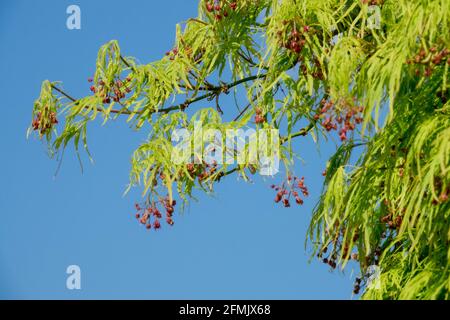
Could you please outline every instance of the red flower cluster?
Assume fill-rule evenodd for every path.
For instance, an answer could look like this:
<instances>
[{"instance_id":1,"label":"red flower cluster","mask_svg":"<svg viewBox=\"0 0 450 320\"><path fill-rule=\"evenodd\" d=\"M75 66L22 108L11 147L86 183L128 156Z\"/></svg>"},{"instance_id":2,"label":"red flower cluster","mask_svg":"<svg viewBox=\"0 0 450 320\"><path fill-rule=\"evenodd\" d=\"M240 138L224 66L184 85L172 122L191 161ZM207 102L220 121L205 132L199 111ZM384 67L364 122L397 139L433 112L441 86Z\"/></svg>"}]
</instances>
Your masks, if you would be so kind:
<instances>
[{"instance_id":1,"label":"red flower cluster","mask_svg":"<svg viewBox=\"0 0 450 320\"><path fill-rule=\"evenodd\" d=\"M361 287L361 285L362 279L357 277L355 280L353 292L355 294L359 294Z\"/></svg>"},{"instance_id":2,"label":"red flower cluster","mask_svg":"<svg viewBox=\"0 0 450 320\"><path fill-rule=\"evenodd\" d=\"M174 60L176 56L177 56L179 51L178 52L178 48L175 48L171 50L167 52L166 51L166 56L170 57L170 60Z\"/></svg>"},{"instance_id":3,"label":"red flower cluster","mask_svg":"<svg viewBox=\"0 0 450 320\"><path fill-rule=\"evenodd\" d=\"M402 219L403 219L401 215L397 215L394 219L392 214L388 214L380 219L382 223L386 224L390 230L391 229L394 230L400 228L400 227L402 223Z\"/></svg>"},{"instance_id":4,"label":"red flower cluster","mask_svg":"<svg viewBox=\"0 0 450 320\"><path fill-rule=\"evenodd\" d=\"M58 124L58 121L55 112L50 112L48 121L43 121L42 116L42 112L38 112L36 116L33 120L32 123L32 127L34 131L35 131L39 130L41 135L45 134L52 129L54 125Z\"/></svg>"},{"instance_id":5,"label":"red flower cluster","mask_svg":"<svg viewBox=\"0 0 450 320\"><path fill-rule=\"evenodd\" d=\"M237 8L237 1L227 2L229 1L222 1L218 0L214 1L206 0L206 8L207 12L212 13L214 13L214 18L219 21L223 19L224 17L228 17L229 13L228 9L232 10L230 11L235 11Z\"/></svg>"},{"instance_id":6,"label":"red flower cluster","mask_svg":"<svg viewBox=\"0 0 450 320\"><path fill-rule=\"evenodd\" d=\"M312 31L311 26L305 25L298 30L296 24L289 21L283 21L283 25L293 24L292 30L288 34L287 38L284 37L284 33L281 29L276 33L283 47L292 52L296 54L300 53L304 47L306 43L306 34Z\"/></svg>"},{"instance_id":7,"label":"red flower cluster","mask_svg":"<svg viewBox=\"0 0 450 320\"><path fill-rule=\"evenodd\" d=\"M165 211L166 215L166 223L171 226L175 224L172 218L176 204L175 200L170 201L168 197L161 199L156 203L152 203L150 206L142 207L138 204L134 204L137 211L135 215L136 219L138 219L141 224L146 226L146 229L150 230L152 227L156 230L161 228L160 220L162 219L162 215L160 210L158 209L158 205L163 207Z\"/></svg>"},{"instance_id":8,"label":"red flower cluster","mask_svg":"<svg viewBox=\"0 0 450 320\"><path fill-rule=\"evenodd\" d=\"M347 133L354 130L357 124L360 124L363 120L361 115L364 110L364 107L358 106L353 107L345 103L343 110L336 110L333 101L328 101L324 99L321 102L322 108L320 109L318 114L314 115L315 120L323 119L321 125L328 131L334 130L338 130L340 140L343 141L347 140Z\"/></svg>"},{"instance_id":9,"label":"red flower cluster","mask_svg":"<svg viewBox=\"0 0 450 320\"><path fill-rule=\"evenodd\" d=\"M302 205L304 202L302 198L299 196L299 190L305 198L309 195L308 189L304 183L305 178L303 176L301 179L297 177L293 177L289 176L287 181L283 182L281 186L273 185L272 184L271 188L278 192L277 193L275 199L275 203L282 203L284 207L290 207L290 200L291 196L294 197L295 201L298 205Z\"/></svg>"},{"instance_id":10,"label":"red flower cluster","mask_svg":"<svg viewBox=\"0 0 450 320\"><path fill-rule=\"evenodd\" d=\"M103 99L103 104L110 104L112 99L115 102L121 102L119 101L127 96L125 95L132 91L130 87L131 83L131 79L132 78L128 77L123 81L119 79L112 83L112 92L106 89L104 81L100 79L97 86L93 85L89 88L92 93L100 95ZM94 82L93 78L89 78L87 82Z\"/></svg>"},{"instance_id":11,"label":"red flower cluster","mask_svg":"<svg viewBox=\"0 0 450 320\"><path fill-rule=\"evenodd\" d=\"M323 80L324 78L324 71L321 62L314 54L311 60L308 56L309 61L305 61L305 57L300 54L307 44L307 40L317 31L303 22L288 20L284 20L280 29L276 33L280 48L285 48L292 54L296 55L300 63L300 71L306 77L309 73L314 79ZM309 71L307 66L310 66Z\"/></svg>"},{"instance_id":12,"label":"red flower cluster","mask_svg":"<svg viewBox=\"0 0 450 320\"><path fill-rule=\"evenodd\" d=\"M338 249L342 250L342 257L348 260L358 260L359 258L357 253L351 253L352 249L349 243L341 243L340 238L346 233L345 229L339 228L339 223L335 222L334 226L337 230L334 234L332 243L333 243L334 248L325 258L324 255L329 251L327 246L323 246L320 250L317 256L325 264L329 265L333 269L337 269L338 259ZM352 239L353 243L357 242L359 238L359 234L358 231L355 231ZM329 229L326 229L326 233L330 234Z\"/></svg>"},{"instance_id":13,"label":"red flower cluster","mask_svg":"<svg viewBox=\"0 0 450 320\"><path fill-rule=\"evenodd\" d=\"M190 163L186 165L186 168L190 176L193 178L197 177L199 182L201 182L207 179L217 171L217 163L209 164L208 163L198 164L196 164Z\"/></svg>"},{"instance_id":14,"label":"red flower cluster","mask_svg":"<svg viewBox=\"0 0 450 320\"><path fill-rule=\"evenodd\" d=\"M415 73L416 76L422 76L429 77L432 75L434 67L446 61L449 66L450 64L450 56L447 60L447 58L450 54L450 50L448 48L444 47L439 50L437 46L433 46L428 50L422 47L416 55L412 58L407 60L406 64L416 66Z\"/></svg>"},{"instance_id":15,"label":"red flower cluster","mask_svg":"<svg viewBox=\"0 0 450 320\"><path fill-rule=\"evenodd\" d=\"M255 118L255 123L257 124L261 124L266 122L266 118L263 114L262 110L260 108L256 108L255 113L256 113Z\"/></svg>"},{"instance_id":16,"label":"red flower cluster","mask_svg":"<svg viewBox=\"0 0 450 320\"><path fill-rule=\"evenodd\" d=\"M337 266L337 261L336 263L337 258L337 254L335 253L332 254L327 257L323 258L323 255L327 253L328 249L327 247L324 247L318 255L319 258L321 258L323 263L328 265L333 269L335 269Z\"/></svg>"}]
</instances>

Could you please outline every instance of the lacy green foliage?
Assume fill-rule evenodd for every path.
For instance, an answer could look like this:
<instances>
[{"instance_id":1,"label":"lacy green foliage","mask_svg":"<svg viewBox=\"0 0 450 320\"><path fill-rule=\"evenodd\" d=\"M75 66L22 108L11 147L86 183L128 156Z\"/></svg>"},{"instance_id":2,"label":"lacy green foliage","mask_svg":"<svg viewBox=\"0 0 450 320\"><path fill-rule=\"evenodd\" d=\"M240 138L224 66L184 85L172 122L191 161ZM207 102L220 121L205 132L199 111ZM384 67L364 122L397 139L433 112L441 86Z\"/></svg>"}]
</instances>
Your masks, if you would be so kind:
<instances>
[{"instance_id":1,"label":"lacy green foliage","mask_svg":"<svg viewBox=\"0 0 450 320\"><path fill-rule=\"evenodd\" d=\"M362 125L350 138L340 136L343 142L328 162L323 192L314 212L309 232L314 253L322 257L327 253L330 266L344 269L350 257L359 261L363 278L358 287L366 285L369 267L375 264L380 267L380 286L366 288L363 297L370 299L448 299L450 291L449 263L450 163L450 113L449 98L450 0L398 0L374 1L380 10L380 28L370 28L368 23L375 17L366 0L222 0L220 12L208 7L211 2L200 0L199 15L177 26L174 47L160 60L142 65L133 58L123 56L116 40L105 44L99 51L90 95L77 100L63 91L60 83L44 82L40 96L35 102L32 127L45 139L54 153L61 151L72 141L78 150L81 141L87 151L87 125L101 115L104 122L124 116L136 129L149 131L148 139L133 153L129 187L141 185L150 204L168 194L170 199L176 195L188 202L195 188L210 193L217 183L228 174L237 173L245 178L259 168L247 158L243 164L208 167L202 163L191 166L170 161L174 147L170 137L175 129L192 129L198 121L207 129L247 129L256 125L256 130L277 128L286 134L280 139L282 160L288 171L295 160L293 139L310 134L315 140L332 135L323 122L340 119L346 128L352 126L350 111L364 105ZM223 120L234 110L221 107L220 97L244 89L248 106L235 112L234 120ZM56 112L64 121L61 132L57 132ZM326 119L331 111L322 109L329 101L333 119Z\"/></svg>"},{"instance_id":2,"label":"lacy green foliage","mask_svg":"<svg viewBox=\"0 0 450 320\"><path fill-rule=\"evenodd\" d=\"M316 246L316 252L324 251L327 246L327 251L337 255L337 262L344 268L352 252L358 253L363 274L370 265L376 264L381 268L380 287L368 288L364 298L398 298L402 299L421 298L449 298L450 285L448 260L450 256L449 240L450 234L450 205L448 198L450 187L450 130L449 103L444 104L435 96L442 84L442 73L437 71L434 77L412 91L405 88L397 99L391 121L367 143L367 148L355 165L349 164L352 145L342 146L329 162L324 193L315 211L310 229L311 240L321 239L320 246Z\"/></svg>"}]
</instances>

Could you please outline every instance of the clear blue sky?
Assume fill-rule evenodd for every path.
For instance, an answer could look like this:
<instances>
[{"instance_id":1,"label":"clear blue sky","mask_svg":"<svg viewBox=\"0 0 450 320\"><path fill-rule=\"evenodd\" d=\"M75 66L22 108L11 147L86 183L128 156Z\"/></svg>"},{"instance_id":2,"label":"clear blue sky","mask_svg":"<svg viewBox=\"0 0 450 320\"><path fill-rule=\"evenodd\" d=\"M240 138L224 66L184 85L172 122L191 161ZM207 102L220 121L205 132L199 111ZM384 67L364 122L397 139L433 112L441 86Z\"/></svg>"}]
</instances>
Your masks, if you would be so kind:
<instances>
[{"instance_id":1,"label":"clear blue sky","mask_svg":"<svg viewBox=\"0 0 450 320\"><path fill-rule=\"evenodd\" d=\"M112 122L102 127L100 123L89 126L89 143L96 164L85 163L82 175L72 148L67 149L60 173L54 178L58 163L49 159L44 146L34 138L26 141L26 129L30 122L32 104L39 92L42 79L62 80L66 90L78 97L88 94L87 77L93 73L98 47L112 39L117 39L125 55L136 56L143 64L159 58L172 46L176 23L197 15L197 1L175 0L167 1L117 0L75 1L34 1L2 0L0 4L0 89L2 106L0 176L0 298L49 298L74 299L79 298L196 299L217 298L292 299L305 298L350 299L352 289L352 274L333 272L315 260L309 265L309 250L303 247L311 211L320 192L326 157L335 149L332 144L322 147L320 154L308 137L296 141L297 150L306 162L296 167L296 174L305 176L312 195L303 207L282 208L273 203L274 192L269 188L271 180L250 184L228 177L217 188L217 195L213 198L201 195L182 216L176 215L176 225L170 229L166 226L158 233L148 232L138 225L134 218L133 205L142 190L137 189L122 197L128 178L130 155L144 138L146 133L136 134L124 123ZM82 272L82 291L66 290L66 267L72 264L80 265ZM66 7L71 4L80 5L82 12L82 30L69 31L66 27Z\"/></svg>"}]
</instances>

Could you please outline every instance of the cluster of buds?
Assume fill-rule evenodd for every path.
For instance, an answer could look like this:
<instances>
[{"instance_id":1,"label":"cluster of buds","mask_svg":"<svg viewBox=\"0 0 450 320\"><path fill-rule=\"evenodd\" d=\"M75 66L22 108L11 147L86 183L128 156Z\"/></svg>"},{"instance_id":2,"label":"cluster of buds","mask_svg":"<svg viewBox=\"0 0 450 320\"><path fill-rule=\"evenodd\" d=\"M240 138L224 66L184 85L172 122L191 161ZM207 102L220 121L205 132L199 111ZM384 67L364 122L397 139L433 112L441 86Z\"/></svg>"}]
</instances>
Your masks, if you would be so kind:
<instances>
[{"instance_id":1,"label":"cluster of buds","mask_svg":"<svg viewBox=\"0 0 450 320\"><path fill-rule=\"evenodd\" d=\"M134 204L137 211L135 215L136 219L149 230L153 228L153 229L157 230L161 228L161 223L160 221L163 217L158 205L164 209L166 214L166 223L171 226L173 226L174 222L172 217L174 212L174 208L176 205L176 201L174 200L171 201L168 197L157 200L159 202L153 202L151 205L143 207L139 204Z\"/></svg>"},{"instance_id":2,"label":"cluster of buds","mask_svg":"<svg viewBox=\"0 0 450 320\"><path fill-rule=\"evenodd\" d=\"M302 63L300 66L300 69L303 75L306 76L309 74L315 79L322 80L324 79L324 76L321 63L320 62L317 58L315 58L313 59L314 65L312 69L313 70L308 71L308 69L305 64L306 63ZM304 60L300 57L299 60L302 61Z\"/></svg>"},{"instance_id":3,"label":"cluster of buds","mask_svg":"<svg viewBox=\"0 0 450 320\"><path fill-rule=\"evenodd\" d=\"M316 121L322 119L321 125L325 128L328 132L334 130L338 131L339 137L341 141L347 140L347 133L354 130L357 124L359 124L363 121L362 114L365 108L361 106L352 106L348 104L343 104L343 108L339 110L336 110L335 105L332 101L328 101L324 99L321 102L322 107L320 108L318 113L313 116Z\"/></svg>"},{"instance_id":4,"label":"cluster of buds","mask_svg":"<svg viewBox=\"0 0 450 320\"><path fill-rule=\"evenodd\" d=\"M353 291L353 293L357 295L357 293L358 295L361 289L361 285L362 279L357 277L355 280Z\"/></svg>"},{"instance_id":5,"label":"cluster of buds","mask_svg":"<svg viewBox=\"0 0 450 320\"><path fill-rule=\"evenodd\" d=\"M54 125L58 124L57 115L56 117L56 112L50 112L47 119L44 119L43 116L42 112L38 112L35 118L33 119L32 123L32 127L34 131L39 131L41 135L43 135L50 131L53 127Z\"/></svg>"},{"instance_id":6,"label":"cluster of buds","mask_svg":"<svg viewBox=\"0 0 450 320\"><path fill-rule=\"evenodd\" d=\"M301 62L300 66L300 70L304 76L310 75L314 78L320 80L324 80L324 74L322 65L317 57L312 57L312 66L308 61L304 61L304 57L300 54L307 44L307 39L316 31L311 26L291 20L283 20L281 29L277 31L276 35L281 49L284 48L289 52L296 55L298 58L298 62ZM309 71L307 65L311 65L310 69Z\"/></svg>"},{"instance_id":7,"label":"cluster of buds","mask_svg":"<svg viewBox=\"0 0 450 320\"><path fill-rule=\"evenodd\" d=\"M380 218L381 222L386 225L386 227L392 230L394 230L399 229L403 221L402 213L404 213L406 209L399 209L392 205L392 204L388 199L384 199L383 201L384 207L385 207L387 211L385 215ZM395 214L396 211L402 212L399 214Z\"/></svg>"},{"instance_id":8,"label":"cluster of buds","mask_svg":"<svg viewBox=\"0 0 450 320\"><path fill-rule=\"evenodd\" d=\"M335 221L333 229L327 228L326 227L325 231L328 236L332 236L332 244L333 250L328 250L328 245L324 245L319 252L317 256L324 263L328 265L333 269L336 269L338 262L338 256L342 256L343 259L350 260L359 260L358 253L351 253L352 249L349 243L342 243L341 240L345 235L348 231L344 228L340 228L340 225L338 221ZM353 234L352 238L352 242L355 243L359 240L359 233L357 229ZM328 251L332 252L328 256L324 257ZM341 253L340 255L337 253Z\"/></svg>"},{"instance_id":9,"label":"cluster of buds","mask_svg":"<svg viewBox=\"0 0 450 320\"><path fill-rule=\"evenodd\" d=\"M424 47L420 48L418 53L412 58L407 60L406 64L415 66L415 76L422 76L429 77L432 75L434 67L446 62L450 66L450 57L446 58L450 55L450 50L445 47L438 49L436 45L427 50Z\"/></svg>"},{"instance_id":10,"label":"cluster of buds","mask_svg":"<svg viewBox=\"0 0 450 320\"><path fill-rule=\"evenodd\" d=\"M392 214L389 214L382 217L381 217L380 221L385 224L386 224L388 228L394 230L394 229L398 229L401 226L402 222L403 219L401 215L399 215L394 218Z\"/></svg>"},{"instance_id":11,"label":"cluster of buds","mask_svg":"<svg viewBox=\"0 0 450 320\"><path fill-rule=\"evenodd\" d=\"M288 176L287 181L285 181L280 185L273 185L270 187L277 192L275 199L275 203L282 203L285 208L290 207L290 198L294 197L295 201L298 205L302 205L304 202L300 196L299 191L306 198L309 194L308 189L304 183L305 177L300 178L296 177Z\"/></svg>"},{"instance_id":12,"label":"cluster of buds","mask_svg":"<svg viewBox=\"0 0 450 320\"><path fill-rule=\"evenodd\" d=\"M186 165L186 168L191 178L198 178L198 182L202 182L206 180L215 173L217 172L217 168L218 166L216 162L209 164L204 162L203 164L198 164L190 163Z\"/></svg>"},{"instance_id":13,"label":"cluster of buds","mask_svg":"<svg viewBox=\"0 0 450 320\"><path fill-rule=\"evenodd\" d=\"M284 26L289 25L293 25L292 29L288 30L287 36L286 37L284 29L277 32L277 36L280 42L281 46L295 54L300 54L306 43L306 35L312 31L312 27L305 25L299 29L297 28L296 24L286 20L282 22Z\"/></svg>"},{"instance_id":14,"label":"cluster of buds","mask_svg":"<svg viewBox=\"0 0 450 320\"><path fill-rule=\"evenodd\" d=\"M365 257L365 266L379 265L380 257L382 255L382 251L381 247L377 247L369 255Z\"/></svg>"},{"instance_id":15,"label":"cluster of buds","mask_svg":"<svg viewBox=\"0 0 450 320\"><path fill-rule=\"evenodd\" d=\"M326 247L324 247L319 254L318 257L321 258L323 263L329 265L332 269L336 269L337 265L336 259L337 261L337 256L336 252L335 252L331 254L327 257L324 257L322 256L328 252L328 248Z\"/></svg>"},{"instance_id":16,"label":"cluster of buds","mask_svg":"<svg viewBox=\"0 0 450 320\"><path fill-rule=\"evenodd\" d=\"M324 257L328 250L328 249L329 248L325 247L319 252L318 256L324 264L325 264L329 265L332 269L336 269L337 265L337 258L338 256L336 252L335 252L327 257ZM357 253L352 253L349 255L350 248L348 244L346 244L341 247L342 252L342 256L344 259L357 261L359 257Z\"/></svg>"},{"instance_id":17,"label":"cluster of buds","mask_svg":"<svg viewBox=\"0 0 450 320\"><path fill-rule=\"evenodd\" d=\"M166 56L168 56L170 60L172 60L173 61L178 54L179 52L178 48L175 47L175 48L167 52L166 51Z\"/></svg>"},{"instance_id":18,"label":"cluster of buds","mask_svg":"<svg viewBox=\"0 0 450 320\"><path fill-rule=\"evenodd\" d=\"M260 108L256 108L255 113L255 123L258 124L262 124L266 122L266 118L264 114L263 116L263 112Z\"/></svg>"},{"instance_id":19,"label":"cluster of buds","mask_svg":"<svg viewBox=\"0 0 450 320\"><path fill-rule=\"evenodd\" d=\"M97 86L91 84L90 90L92 93L97 94L103 98L103 104L110 104L111 101L118 102L126 97L126 95L132 91L130 87L131 83L131 79L132 78L128 77L123 81L119 79L111 83L111 88L109 89L106 87L106 83L101 79L99 81ZM94 81L93 78L88 78L88 82L92 83Z\"/></svg>"},{"instance_id":20,"label":"cluster of buds","mask_svg":"<svg viewBox=\"0 0 450 320\"><path fill-rule=\"evenodd\" d=\"M210 0L206 0L205 3L206 11L212 14L214 14L214 18L218 21L222 20L224 18L228 17L230 11L235 11L237 8L237 1L231 1L233 2L216 0L214 1Z\"/></svg>"}]
</instances>

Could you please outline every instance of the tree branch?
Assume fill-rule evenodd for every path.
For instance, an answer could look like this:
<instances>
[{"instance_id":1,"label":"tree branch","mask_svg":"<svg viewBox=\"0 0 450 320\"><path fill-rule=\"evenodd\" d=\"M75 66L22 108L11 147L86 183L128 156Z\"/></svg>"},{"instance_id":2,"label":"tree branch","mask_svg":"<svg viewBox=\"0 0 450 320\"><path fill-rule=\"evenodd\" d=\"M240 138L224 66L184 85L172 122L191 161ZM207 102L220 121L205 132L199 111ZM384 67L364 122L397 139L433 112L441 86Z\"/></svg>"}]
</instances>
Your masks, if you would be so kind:
<instances>
[{"instance_id":1,"label":"tree branch","mask_svg":"<svg viewBox=\"0 0 450 320\"><path fill-rule=\"evenodd\" d=\"M236 81L231 83L215 86L208 89L212 92L205 94L198 97L192 97L188 99L182 103L174 106L159 109L152 112L153 113L167 113L175 110L179 110L183 111L192 104L199 101L216 96L223 92L225 92L232 88L244 83L259 79L265 78L268 75L264 74L260 74L258 75L250 76ZM52 89L53 89L74 103L78 104L80 100L74 98L65 92L61 89L52 84ZM130 115L133 114L142 114L145 110L141 110L137 112L134 112L127 109L121 110L113 109L109 113ZM97 111L104 113L104 110L101 108L96 108Z\"/></svg>"}]
</instances>

